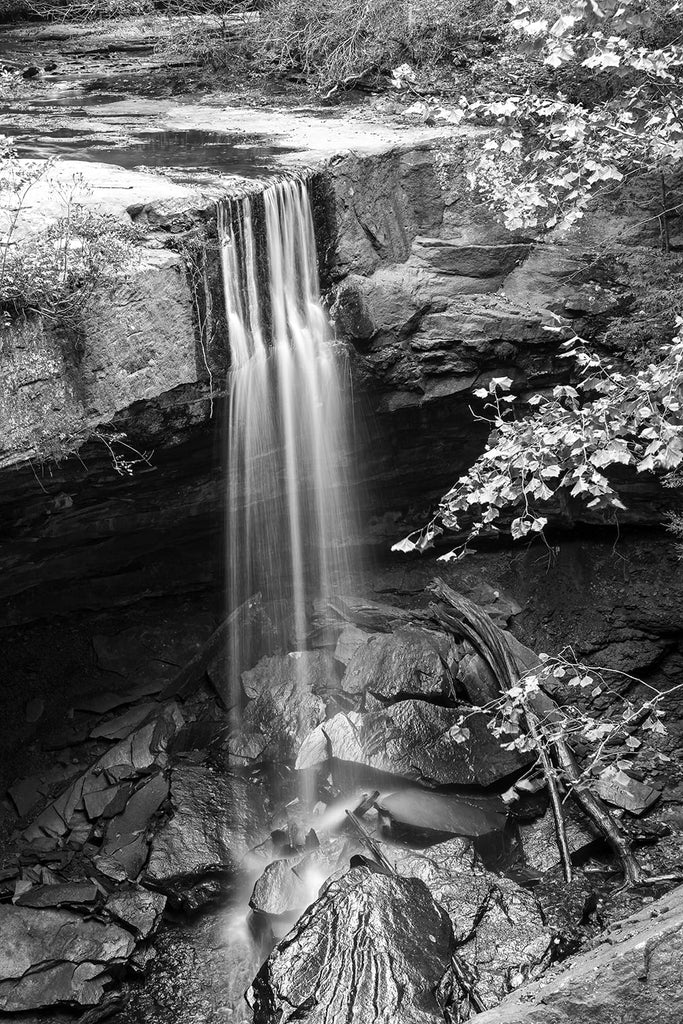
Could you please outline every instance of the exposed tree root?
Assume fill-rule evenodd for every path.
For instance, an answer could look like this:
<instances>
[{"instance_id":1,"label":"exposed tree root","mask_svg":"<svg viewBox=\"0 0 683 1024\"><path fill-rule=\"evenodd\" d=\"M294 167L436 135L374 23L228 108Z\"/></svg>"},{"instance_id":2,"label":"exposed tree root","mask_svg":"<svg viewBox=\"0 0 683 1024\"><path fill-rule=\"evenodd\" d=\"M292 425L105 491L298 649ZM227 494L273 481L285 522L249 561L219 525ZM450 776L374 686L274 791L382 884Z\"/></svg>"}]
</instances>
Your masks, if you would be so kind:
<instances>
[{"instance_id":1,"label":"exposed tree root","mask_svg":"<svg viewBox=\"0 0 683 1024\"><path fill-rule=\"evenodd\" d=\"M555 820L557 837L566 877L572 876L563 812L557 789L557 770L566 779L577 802L609 844L620 861L626 881L632 885L644 881L642 870L631 849L630 843L623 835L615 818L600 798L591 792L582 781L580 768L572 748L560 735L550 742L554 765L544 750L541 755L541 763L548 783ZM437 578L428 588L442 603L430 605L430 611L437 622L455 634L466 637L488 664L496 677L502 693L519 683L520 673L502 632L482 609ZM561 724L561 712L554 700L541 690L529 697L531 713L527 715L527 727L531 735L539 740L539 723ZM542 743L538 742L536 747L542 752Z\"/></svg>"}]
</instances>

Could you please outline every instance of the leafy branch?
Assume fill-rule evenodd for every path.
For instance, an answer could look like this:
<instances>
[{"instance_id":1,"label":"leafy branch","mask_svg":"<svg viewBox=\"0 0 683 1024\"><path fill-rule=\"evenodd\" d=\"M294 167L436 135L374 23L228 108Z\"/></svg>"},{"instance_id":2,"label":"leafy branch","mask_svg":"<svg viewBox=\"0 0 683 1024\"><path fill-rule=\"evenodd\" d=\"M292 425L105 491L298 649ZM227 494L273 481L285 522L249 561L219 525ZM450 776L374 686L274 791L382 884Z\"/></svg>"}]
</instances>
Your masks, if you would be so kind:
<instances>
[{"instance_id":1,"label":"leafy branch","mask_svg":"<svg viewBox=\"0 0 683 1024\"><path fill-rule=\"evenodd\" d=\"M548 521L548 510L559 507L569 515L572 499L603 513L626 509L609 475L618 465L641 472L669 474L683 463L683 318L677 317L678 332L671 342L659 347L658 359L630 372L622 372L587 349L584 341L575 335L561 344L563 358L574 361L578 372L577 386L557 385L551 395L533 394L523 405L519 414L510 377L495 378L473 393L485 403L477 418L489 422L491 430L484 452L443 498L431 523L392 547L397 551L424 551L444 531L467 533L464 544L440 558L446 561L462 557L470 540L499 532L504 511L516 511L509 527L513 540L542 533Z\"/></svg>"}]
</instances>

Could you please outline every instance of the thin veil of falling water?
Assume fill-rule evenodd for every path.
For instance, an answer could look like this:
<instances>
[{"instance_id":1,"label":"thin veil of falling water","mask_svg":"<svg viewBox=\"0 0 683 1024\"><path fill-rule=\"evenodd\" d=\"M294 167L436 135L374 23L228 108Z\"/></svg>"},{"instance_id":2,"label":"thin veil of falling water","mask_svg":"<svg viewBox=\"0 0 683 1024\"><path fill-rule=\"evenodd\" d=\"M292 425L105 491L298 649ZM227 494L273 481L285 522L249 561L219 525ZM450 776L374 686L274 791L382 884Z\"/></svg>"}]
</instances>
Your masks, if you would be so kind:
<instances>
[{"instance_id":1,"label":"thin veil of falling water","mask_svg":"<svg viewBox=\"0 0 683 1024\"><path fill-rule=\"evenodd\" d=\"M333 350L328 323L320 301L312 212L305 180L283 179L256 193L224 202L219 211L219 234L231 358L228 456L229 476L227 550L230 606L232 610L257 591L280 608L291 624L287 639L294 650L305 646L308 612L313 601L338 591L348 573L349 536L353 534L351 492L347 478L348 442L345 412L348 402L344 384L344 368ZM245 637L233 635L231 664L245 665L240 647Z\"/></svg>"}]
</instances>

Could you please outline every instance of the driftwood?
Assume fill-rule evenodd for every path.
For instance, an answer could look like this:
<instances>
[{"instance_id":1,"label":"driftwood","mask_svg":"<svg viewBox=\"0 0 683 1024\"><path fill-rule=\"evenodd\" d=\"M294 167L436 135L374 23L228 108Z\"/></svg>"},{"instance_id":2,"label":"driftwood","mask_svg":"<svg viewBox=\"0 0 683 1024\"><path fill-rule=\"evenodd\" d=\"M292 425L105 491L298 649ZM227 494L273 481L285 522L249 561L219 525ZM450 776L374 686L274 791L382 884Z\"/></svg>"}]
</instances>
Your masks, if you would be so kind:
<instances>
[{"instance_id":1,"label":"driftwood","mask_svg":"<svg viewBox=\"0 0 683 1024\"><path fill-rule=\"evenodd\" d=\"M581 770L573 750L557 729L558 735L551 744L553 764L545 752L541 752L541 761L548 783L556 826L558 844L565 868L565 874L570 876L571 870L562 807L557 785L557 769L568 782L573 796L616 854L621 864L627 882L633 884L643 881L642 870L631 850L630 844L622 833L616 820L601 799L581 784ZM495 675L502 694L520 681L520 673L503 634L482 609L452 589L440 579L435 579L427 589L441 602L430 606L431 614L441 626L468 639L488 664ZM561 725L562 717L561 712L554 700L541 690L530 696L526 725L532 737L538 736L540 722Z\"/></svg>"}]
</instances>

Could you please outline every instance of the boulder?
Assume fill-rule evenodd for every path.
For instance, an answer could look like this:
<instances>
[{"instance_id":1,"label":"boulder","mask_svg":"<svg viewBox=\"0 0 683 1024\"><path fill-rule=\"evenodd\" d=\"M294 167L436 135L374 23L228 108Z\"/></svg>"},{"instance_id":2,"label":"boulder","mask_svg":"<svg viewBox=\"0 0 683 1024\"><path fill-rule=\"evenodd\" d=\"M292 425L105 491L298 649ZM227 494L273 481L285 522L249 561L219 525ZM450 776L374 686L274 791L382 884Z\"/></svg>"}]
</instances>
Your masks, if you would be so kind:
<instances>
[{"instance_id":1,"label":"boulder","mask_svg":"<svg viewBox=\"0 0 683 1024\"><path fill-rule=\"evenodd\" d=\"M452 695L452 670L455 664L455 642L446 634L416 627L405 626L389 634L375 634L356 650L349 662L341 685L345 692L359 694L369 692L381 699L388 700L417 695L425 697L443 698Z\"/></svg>"},{"instance_id":2,"label":"boulder","mask_svg":"<svg viewBox=\"0 0 683 1024\"><path fill-rule=\"evenodd\" d=\"M393 1024L434 1024L442 1022L450 1004L453 988L452 957L455 947L451 924L445 911L436 904L423 882L415 878L403 878L366 867L356 867L326 886L320 896L268 958L253 983L247 997L254 1010L254 1024L283 1024L294 1020L311 1024L367 1024L382 1021Z\"/></svg>"},{"instance_id":3,"label":"boulder","mask_svg":"<svg viewBox=\"0 0 683 1024\"><path fill-rule=\"evenodd\" d=\"M509 996L495 1009L477 1016L477 1024L616 1024L679 1024L683 1017L683 990L680 979L683 972L683 887L679 887L666 896L650 904L638 913L616 924L596 947L563 963L557 971Z\"/></svg>"},{"instance_id":4,"label":"boulder","mask_svg":"<svg viewBox=\"0 0 683 1024\"><path fill-rule=\"evenodd\" d=\"M312 651L296 651L288 654L262 658L255 667L242 673L241 678L243 688L248 698L257 699L265 693L284 691L292 692L297 688L309 693L320 694L337 687L336 669L333 657L325 651L314 650Z\"/></svg>"},{"instance_id":5,"label":"boulder","mask_svg":"<svg viewBox=\"0 0 683 1024\"><path fill-rule=\"evenodd\" d=\"M335 873L347 869L354 854L367 854L367 847L362 839L349 837L344 834L332 836L321 831L315 838L319 845L305 853L292 857L276 860L267 865L255 884L249 904L253 910L274 916L301 912L316 899L322 884Z\"/></svg>"},{"instance_id":6,"label":"boulder","mask_svg":"<svg viewBox=\"0 0 683 1024\"><path fill-rule=\"evenodd\" d=\"M60 1004L96 1005L102 997L104 985L112 979L108 969L124 963L133 952L135 942L131 934L118 926L82 918L65 910L39 909L2 905L0 911L0 1009L7 1013Z\"/></svg>"},{"instance_id":7,"label":"boulder","mask_svg":"<svg viewBox=\"0 0 683 1024\"><path fill-rule=\"evenodd\" d=\"M324 651L305 651L283 656L264 657L255 668L242 674L242 683L246 693L251 698L229 743L229 753L243 763L253 760L286 761L294 760L304 736L325 719L325 703L320 694L337 682L333 658Z\"/></svg>"},{"instance_id":8,"label":"boulder","mask_svg":"<svg viewBox=\"0 0 683 1024\"><path fill-rule=\"evenodd\" d=\"M173 769L171 776L171 799L173 814L154 837L144 880L153 887L167 894L172 901L188 909L193 909L220 895L227 874L237 871L251 848L264 838L267 832L266 795L260 786L220 774L209 766L188 764Z\"/></svg>"},{"instance_id":9,"label":"boulder","mask_svg":"<svg viewBox=\"0 0 683 1024\"><path fill-rule=\"evenodd\" d=\"M114 892L108 899L104 909L114 918L133 930L141 938L146 938L156 930L160 922L166 902L166 897L160 893L153 892L140 886L135 886L126 889L122 888Z\"/></svg>"},{"instance_id":10,"label":"boulder","mask_svg":"<svg viewBox=\"0 0 683 1024\"><path fill-rule=\"evenodd\" d=\"M426 884L437 903L445 909L451 918L459 955L471 969L478 995L488 1007L495 1005L517 984L539 970L549 957L553 934L545 924L541 908L533 894L510 879L487 872L474 853L470 841L459 838L418 851L394 851L387 855L400 873L419 878Z\"/></svg>"},{"instance_id":11,"label":"boulder","mask_svg":"<svg viewBox=\"0 0 683 1024\"><path fill-rule=\"evenodd\" d=\"M490 785L521 769L529 760L517 752L503 750L487 727L487 720L482 713L469 714L469 709L445 707L418 700L404 700L385 708L364 713L357 712L341 713L317 728L304 741L296 762L297 769L305 769L324 762L330 757L367 766L381 772L432 785ZM466 724L470 736L460 743L461 730L459 721L463 712L468 715Z\"/></svg>"}]
</instances>

